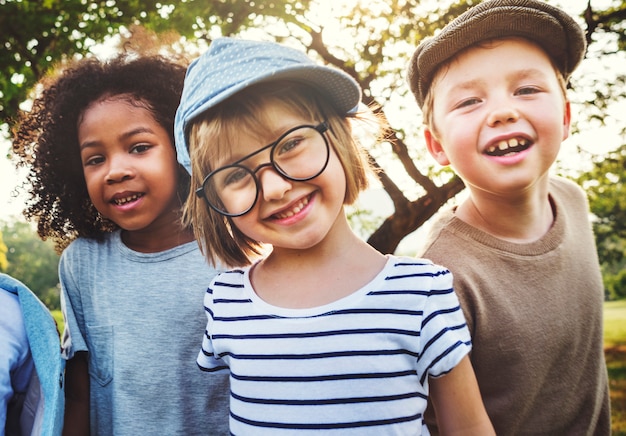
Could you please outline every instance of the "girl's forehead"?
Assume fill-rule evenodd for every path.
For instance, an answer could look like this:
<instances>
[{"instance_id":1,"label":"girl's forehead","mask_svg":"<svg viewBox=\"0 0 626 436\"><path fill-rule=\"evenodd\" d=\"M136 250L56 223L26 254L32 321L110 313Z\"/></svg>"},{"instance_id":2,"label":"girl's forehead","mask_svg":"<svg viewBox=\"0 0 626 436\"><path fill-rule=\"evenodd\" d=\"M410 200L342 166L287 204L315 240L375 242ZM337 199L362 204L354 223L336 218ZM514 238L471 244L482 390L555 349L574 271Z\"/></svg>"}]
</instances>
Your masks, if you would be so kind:
<instances>
[{"instance_id":1,"label":"girl's forehead","mask_svg":"<svg viewBox=\"0 0 626 436\"><path fill-rule=\"evenodd\" d=\"M80 124L84 118L86 113L97 107L118 106L125 107L132 112L139 111L148 115L154 119L152 108L149 103L141 99L139 99L129 94L105 94L85 105L79 116L76 124Z\"/></svg>"}]
</instances>

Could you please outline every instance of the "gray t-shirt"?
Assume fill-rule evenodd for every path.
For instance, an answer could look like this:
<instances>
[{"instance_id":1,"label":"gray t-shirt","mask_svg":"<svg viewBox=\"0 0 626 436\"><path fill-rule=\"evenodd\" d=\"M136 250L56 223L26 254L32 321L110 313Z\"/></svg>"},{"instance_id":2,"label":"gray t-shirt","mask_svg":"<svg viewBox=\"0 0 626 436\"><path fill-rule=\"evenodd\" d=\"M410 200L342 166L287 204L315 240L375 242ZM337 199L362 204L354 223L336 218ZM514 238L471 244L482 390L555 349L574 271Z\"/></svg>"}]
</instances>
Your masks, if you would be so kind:
<instances>
[{"instance_id":1,"label":"gray t-shirt","mask_svg":"<svg viewBox=\"0 0 626 436\"><path fill-rule=\"evenodd\" d=\"M228 434L228 401L229 391L227 373L204 373L196 366L196 355L204 334L206 318L203 307L203 298L207 287L217 271L209 266L194 241L160 253L140 253L131 250L122 243L120 232L114 232L103 242L86 239L77 239L63 253L59 267L62 290L62 305L66 321L62 344L64 356L69 360L77 351L87 351L89 355L91 422L91 435L215 435Z\"/></svg>"}]
</instances>

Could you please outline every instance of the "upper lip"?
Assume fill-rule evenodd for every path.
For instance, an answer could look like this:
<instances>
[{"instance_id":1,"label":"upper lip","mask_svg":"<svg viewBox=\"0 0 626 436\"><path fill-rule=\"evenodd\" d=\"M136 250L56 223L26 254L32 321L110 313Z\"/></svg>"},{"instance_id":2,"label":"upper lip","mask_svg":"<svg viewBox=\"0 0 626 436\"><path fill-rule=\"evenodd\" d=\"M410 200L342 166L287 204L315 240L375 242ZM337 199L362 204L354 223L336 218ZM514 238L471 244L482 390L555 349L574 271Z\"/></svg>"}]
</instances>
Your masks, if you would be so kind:
<instances>
[{"instance_id":1,"label":"upper lip","mask_svg":"<svg viewBox=\"0 0 626 436\"><path fill-rule=\"evenodd\" d=\"M503 155L515 151L520 151L525 149L532 145L533 140L526 135L522 134L511 134L513 135L501 136L491 141L485 148L484 153L491 155Z\"/></svg>"},{"instance_id":2,"label":"upper lip","mask_svg":"<svg viewBox=\"0 0 626 436\"><path fill-rule=\"evenodd\" d=\"M294 214L298 212L308 204L311 198L312 194L310 193L300 197L295 200L290 202L285 206L268 214L267 218L285 218Z\"/></svg>"},{"instance_id":3,"label":"upper lip","mask_svg":"<svg viewBox=\"0 0 626 436\"><path fill-rule=\"evenodd\" d=\"M119 205L124 204L129 201L136 199L144 195L144 193L139 192L127 191L116 193L111 197L110 202Z\"/></svg>"}]
</instances>

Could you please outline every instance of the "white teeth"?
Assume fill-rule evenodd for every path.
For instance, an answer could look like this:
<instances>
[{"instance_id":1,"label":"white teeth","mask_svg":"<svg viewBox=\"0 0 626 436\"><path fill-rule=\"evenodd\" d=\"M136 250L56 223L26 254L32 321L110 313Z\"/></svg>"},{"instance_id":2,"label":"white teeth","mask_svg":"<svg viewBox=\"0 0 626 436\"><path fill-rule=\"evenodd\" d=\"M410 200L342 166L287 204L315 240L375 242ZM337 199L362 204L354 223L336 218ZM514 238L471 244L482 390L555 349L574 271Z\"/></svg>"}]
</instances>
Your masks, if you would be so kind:
<instances>
[{"instance_id":1,"label":"white teeth","mask_svg":"<svg viewBox=\"0 0 626 436\"><path fill-rule=\"evenodd\" d=\"M294 206L291 210L282 212L274 215L276 216L276 217L280 219L288 218L300 212L309 202L309 201L308 197L303 199Z\"/></svg>"},{"instance_id":2,"label":"white teeth","mask_svg":"<svg viewBox=\"0 0 626 436\"><path fill-rule=\"evenodd\" d=\"M498 144L498 148L501 150L505 150L506 149L510 147L506 141L500 141Z\"/></svg>"},{"instance_id":3,"label":"white teeth","mask_svg":"<svg viewBox=\"0 0 626 436\"><path fill-rule=\"evenodd\" d=\"M135 200L139 198L142 195L136 194L133 195L125 198L115 199L113 202L117 205L122 205Z\"/></svg>"}]
</instances>

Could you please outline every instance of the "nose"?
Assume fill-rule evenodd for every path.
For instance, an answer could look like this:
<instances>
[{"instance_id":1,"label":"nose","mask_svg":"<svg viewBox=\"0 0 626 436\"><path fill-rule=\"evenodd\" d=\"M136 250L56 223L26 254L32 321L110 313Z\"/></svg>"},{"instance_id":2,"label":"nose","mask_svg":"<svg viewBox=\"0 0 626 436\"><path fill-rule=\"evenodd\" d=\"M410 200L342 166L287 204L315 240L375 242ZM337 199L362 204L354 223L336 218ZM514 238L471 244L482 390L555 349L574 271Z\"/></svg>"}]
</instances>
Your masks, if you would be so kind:
<instances>
[{"instance_id":1,"label":"nose","mask_svg":"<svg viewBox=\"0 0 626 436\"><path fill-rule=\"evenodd\" d=\"M512 103L505 99L499 101L497 105L492 110L489 114L487 122L488 122L488 125L493 127L504 124L516 122L520 117L519 113Z\"/></svg>"},{"instance_id":2,"label":"nose","mask_svg":"<svg viewBox=\"0 0 626 436\"><path fill-rule=\"evenodd\" d=\"M126 159L117 157L110 157L108 164L108 170L106 174L105 179L107 184L112 184L121 182L132 178L134 173L131 165L129 165Z\"/></svg>"},{"instance_id":3,"label":"nose","mask_svg":"<svg viewBox=\"0 0 626 436\"><path fill-rule=\"evenodd\" d=\"M290 190L292 186L292 182L280 175L272 166L261 168L257 174L262 192L263 199L267 201L282 199L285 193Z\"/></svg>"}]
</instances>

